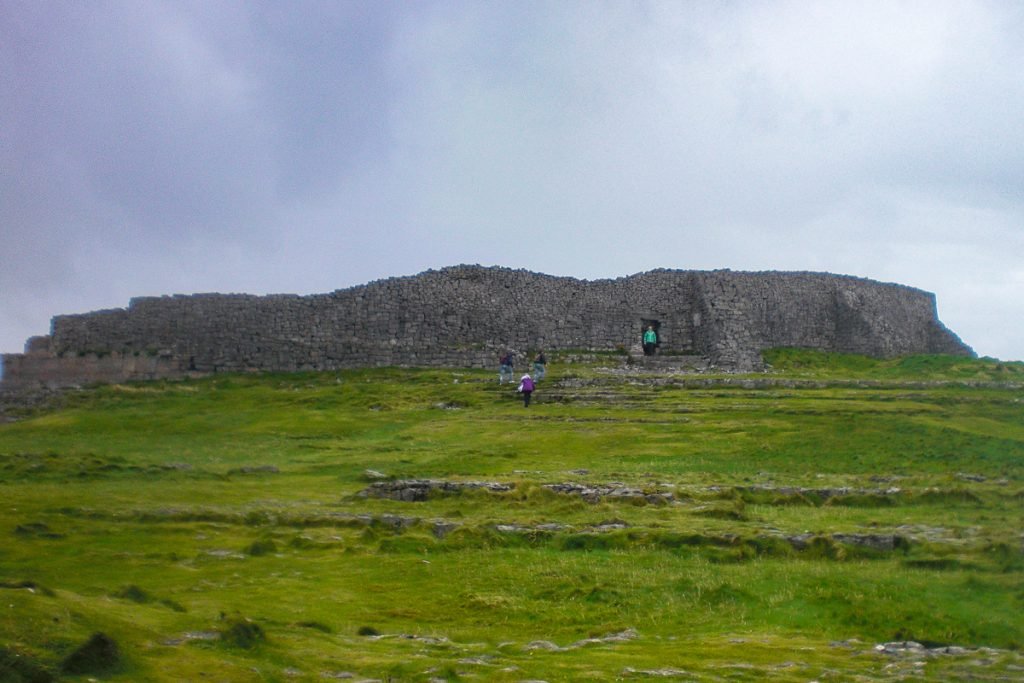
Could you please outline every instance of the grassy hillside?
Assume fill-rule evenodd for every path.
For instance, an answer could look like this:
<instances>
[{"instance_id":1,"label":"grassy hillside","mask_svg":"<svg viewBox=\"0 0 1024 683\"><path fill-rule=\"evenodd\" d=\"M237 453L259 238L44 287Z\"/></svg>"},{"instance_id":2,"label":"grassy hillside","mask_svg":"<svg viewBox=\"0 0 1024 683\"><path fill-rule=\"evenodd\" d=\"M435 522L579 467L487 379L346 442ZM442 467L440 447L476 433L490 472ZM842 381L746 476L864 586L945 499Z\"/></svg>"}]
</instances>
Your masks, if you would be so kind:
<instances>
[{"instance_id":1,"label":"grassy hillside","mask_svg":"<svg viewBox=\"0 0 1024 683\"><path fill-rule=\"evenodd\" d=\"M0 427L0 680L310 681L327 680L849 680L1021 680L1024 666L1024 364L922 356L892 361L781 350L767 355L772 371L751 376L659 373L629 367L617 356L570 364L557 357L528 410L491 372L468 370L373 370L297 375L232 376L103 387L65 394L51 407L24 411Z\"/></svg>"}]
</instances>

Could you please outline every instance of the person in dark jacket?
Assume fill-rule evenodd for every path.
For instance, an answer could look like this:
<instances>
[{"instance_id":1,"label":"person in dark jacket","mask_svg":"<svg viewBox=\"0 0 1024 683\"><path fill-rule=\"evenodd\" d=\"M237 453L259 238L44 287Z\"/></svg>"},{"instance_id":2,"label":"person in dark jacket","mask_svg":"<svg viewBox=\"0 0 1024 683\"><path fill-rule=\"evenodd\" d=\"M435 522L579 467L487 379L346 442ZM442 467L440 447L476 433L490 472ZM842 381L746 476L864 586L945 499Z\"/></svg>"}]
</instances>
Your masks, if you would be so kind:
<instances>
[{"instance_id":1,"label":"person in dark jacket","mask_svg":"<svg viewBox=\"0 0 1024 683\"><path fill-rule=\"evenodd\" d=\"M545 378L546 371L546 358L543 351L541 350L534 359L533 363L534 377L537 382Z\"/></svg>"},{"instance_id":2,"label":"person in dark jacket","mask_svg":"<svg viewBox=\"0 0 1024 683\"><path fill-rule=\"evenodd\" d=\"M503 383L507 379L509 382L513 381L513 355L511 351L507 351L504 355L501 356L499 363L499 384Z\"/></svg>"}]
</instances>

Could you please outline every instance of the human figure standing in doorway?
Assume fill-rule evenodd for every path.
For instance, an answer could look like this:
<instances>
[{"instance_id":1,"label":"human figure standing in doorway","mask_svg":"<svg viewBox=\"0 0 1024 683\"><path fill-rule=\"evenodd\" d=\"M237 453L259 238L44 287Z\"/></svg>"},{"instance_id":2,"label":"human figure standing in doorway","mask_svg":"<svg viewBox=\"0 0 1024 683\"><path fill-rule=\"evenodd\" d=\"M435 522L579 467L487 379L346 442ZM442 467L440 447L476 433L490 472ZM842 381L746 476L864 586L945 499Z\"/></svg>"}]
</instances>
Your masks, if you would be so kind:
<instances>
[{"instance_id":1,"label":"human figure standing in doorway","mask_svg":"<svg viewBox=\"0 0 1024 683\"><path fill-rule=\"evenodd\" d=\"M657 333L654 331L653 326L648 326L643 335L643 349L644 355L649 356L654 355L657 343Z\"/></svg>"}]
</instances>

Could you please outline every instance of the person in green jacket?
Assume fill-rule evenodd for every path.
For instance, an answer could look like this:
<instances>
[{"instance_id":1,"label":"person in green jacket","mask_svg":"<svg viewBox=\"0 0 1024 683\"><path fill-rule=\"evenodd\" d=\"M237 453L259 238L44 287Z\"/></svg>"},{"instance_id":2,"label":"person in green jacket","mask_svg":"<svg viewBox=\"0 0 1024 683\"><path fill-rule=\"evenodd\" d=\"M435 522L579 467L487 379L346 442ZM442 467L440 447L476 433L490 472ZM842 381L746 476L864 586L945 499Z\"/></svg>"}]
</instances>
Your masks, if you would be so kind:
<instances>
[{"instance_id":1,"label":"person in green jacket","mask_svg":"<svg viewBox=\"0 0 1024 683\"><path fill-rule=\"evenodd\" d=\"M643 335L643 349L644 355L650 356L654 354L657 343L657 333L654 331L653 326L649 326Z\"/></svg>"}]
</instances>

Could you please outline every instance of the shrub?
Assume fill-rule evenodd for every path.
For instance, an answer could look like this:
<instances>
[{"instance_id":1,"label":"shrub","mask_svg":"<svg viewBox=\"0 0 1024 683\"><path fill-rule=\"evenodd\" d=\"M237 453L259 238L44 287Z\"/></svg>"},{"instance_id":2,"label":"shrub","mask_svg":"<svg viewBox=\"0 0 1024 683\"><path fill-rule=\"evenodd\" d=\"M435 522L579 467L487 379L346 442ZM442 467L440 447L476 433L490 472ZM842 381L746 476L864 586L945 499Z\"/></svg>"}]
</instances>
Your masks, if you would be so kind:
<instances>
[{"instance_id":1,"label":"shrub","mask_svg":"<svg viewBox=\"0 0 1024 683\"><path fill-rule=\"evenodd\" d=\"M273 553L277 551L277 544L271 539L263 539L255 541L246 548L245 552L252 556L261 556Z\"/></svg>"},{"instance_id":2,"label":"shrub","mask_svg":"<svg viewBox=\"0 0 1024 683\"><path fill-rule=\"evenodd\" d=\"M121 598L142 604L150 602L152 598L145 590L135 585L129 585L114 593L113 597Z\"/></svg>"},{"instance_id":3,"label":"shrub","mask_svg":"<svg viewBox=\"0 0 1024 683\"><path fill-rule=\"evenodd\" d=\"M50 683L55 680L54 675L46 668L29 655L9 648L0 646L0 681L15 683Z\"/></svg>"},{"instance_id":4,"label":"shrub","mask_svg":"<svg viewBox=\"0 0 1024 683\"><path fill-rule=\"evenodd\" d=\"M74 651L62 662L61 669L63 673L74 675L89 674L101 674L109 672L119 665L121 658L118 646L114 640L105 634L99 632L92 635L89 640Z\"/></svg>"},{"instance_id":5,"label":"shrub","mask_svg":"<svg viewBox=\"0 0 1024 683\"><path fill-rule=\"evenodd\" d=\"M221 631L221 641L228 646L244 649L252 649L266 640L265 632L260 625L249 619L241 617L230 618Z\"/></svg>"}]
</instances>

